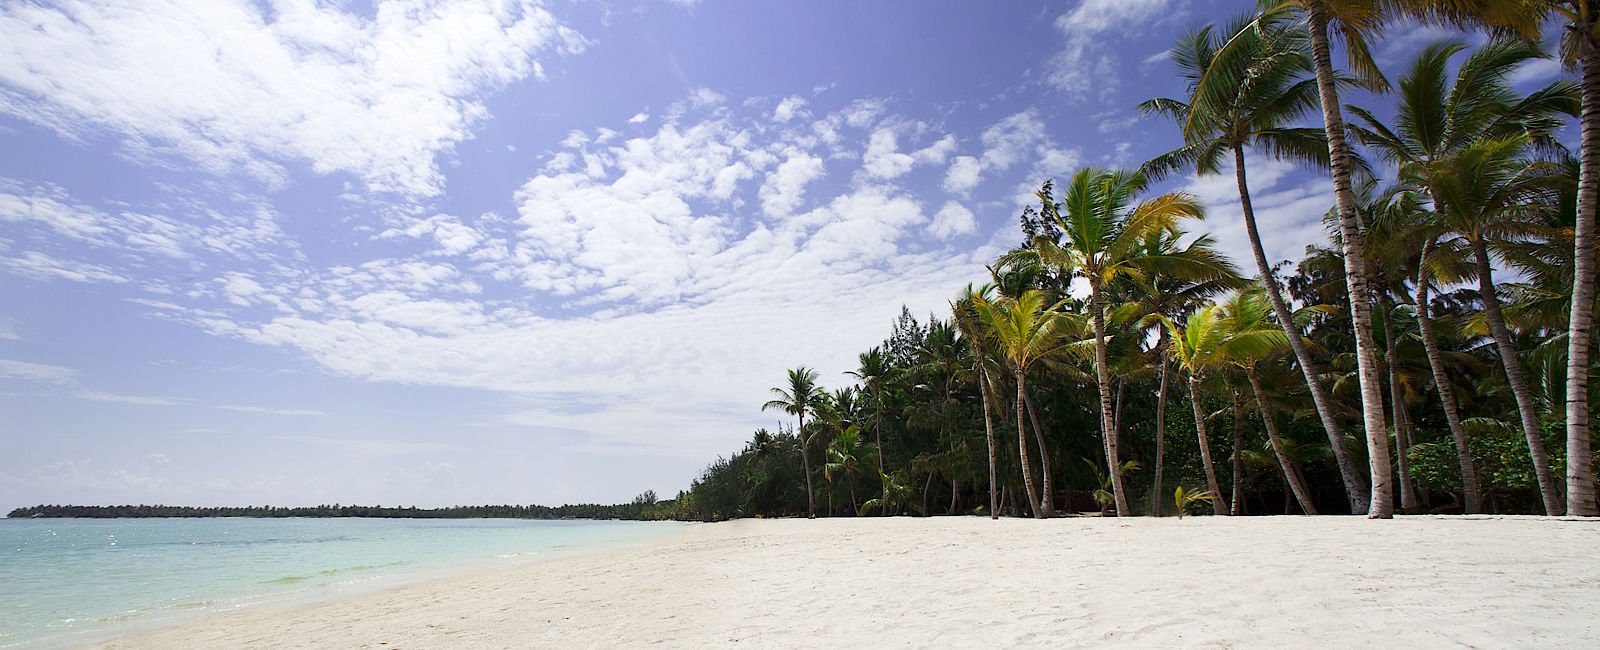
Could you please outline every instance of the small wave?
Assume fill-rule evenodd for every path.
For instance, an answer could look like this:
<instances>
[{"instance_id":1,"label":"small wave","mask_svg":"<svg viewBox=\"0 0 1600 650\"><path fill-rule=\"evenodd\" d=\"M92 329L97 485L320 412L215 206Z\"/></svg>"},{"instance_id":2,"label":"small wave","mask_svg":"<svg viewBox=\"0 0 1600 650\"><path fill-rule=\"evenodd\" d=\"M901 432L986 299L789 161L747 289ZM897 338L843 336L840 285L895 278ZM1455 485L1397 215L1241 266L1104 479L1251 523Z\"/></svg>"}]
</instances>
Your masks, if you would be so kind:
<instances>
[{"instance_id":1,"label":"small wave","mask_svg":"<svg viewBox=\"0 0 1600 650\"><path fill-rule=\"evenodd\" d=\"M411 561L396 561L387 563L374 565L361 565L339 568L322 570L313 575L300 575L288 576L262 581L262 584L293 584L324 577L334 577L354 573L393 568L416 564Z\"/></svg>"}]
</instances>

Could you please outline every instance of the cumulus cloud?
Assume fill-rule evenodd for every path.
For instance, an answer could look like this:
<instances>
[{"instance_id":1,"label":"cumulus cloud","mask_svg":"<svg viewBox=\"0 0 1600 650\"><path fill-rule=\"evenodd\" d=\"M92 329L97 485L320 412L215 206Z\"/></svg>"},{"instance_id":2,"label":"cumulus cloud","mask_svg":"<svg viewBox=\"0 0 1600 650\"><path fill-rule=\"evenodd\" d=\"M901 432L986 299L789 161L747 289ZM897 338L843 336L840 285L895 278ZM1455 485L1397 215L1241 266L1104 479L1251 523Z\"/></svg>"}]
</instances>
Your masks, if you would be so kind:
<instances>
[{"instance_id":1,"label":"cumulus cloud","mask_svg":"<svg viewBox=\"0 0 1600 650\"><path fill-rule=\"evenodd\" d=\"M976 223L973 213L967 208L959 203L952 201L944 204L934 218L933 222L930 226L930 232L941 239L948 239L955 235L970 233L976 228Z\"/></svg>"},{"instance_id":2,"label":"cumulus cloud","mask_svg":"<svg viewBox=\"0 0 1600 650\"><path fill-rule=\"evenodd\" d=\"M56 6L11 2L0 8L0 112L44 126L70 138L89 138L106 131L122 139L128 156L183 159L217 174L247 173L277 185L287 181L287 164L307 164L319 174L346 173L361 179L370 190L433 196L443 184L434 159L468 137L488 113L480 97L514 81L543 75L538 55L581 51L587 42L531 0L451 2L384 0L371 20L309 2L274 3L271 8L239 0L220 0L198 4L170 0L123 4L68 0Z\"/></svg>"},{"instance_id":3,"label":"cumulus cloud","mask_svg":"<svg viewBox=\"0 0 1600 650\"><path fill-rule=\"evenodd\" d=\"M948 192L965 195L978 185L981 179L981 172L982 166L977 158L970 156L958 156L951 164L942 185L943 189Z\"/></svg>"},{"instance_id":4,"label":"cumulus cloud","mask_svg":"<svg viewBox=\"0 0 1600 650\"><path fill-rule=\"evenodd\" d=\"M1072 101L1084 101L1093 91L1104 97L1116 89L1118 56L1103 44L1103 35L1114 30L1133 30L1169 15L1169 0L1085 0L1073 10L1058 17L1054 24L1065 40L1063 47L1047 64L1045 81Z\"/></svg>"}]
</instances>

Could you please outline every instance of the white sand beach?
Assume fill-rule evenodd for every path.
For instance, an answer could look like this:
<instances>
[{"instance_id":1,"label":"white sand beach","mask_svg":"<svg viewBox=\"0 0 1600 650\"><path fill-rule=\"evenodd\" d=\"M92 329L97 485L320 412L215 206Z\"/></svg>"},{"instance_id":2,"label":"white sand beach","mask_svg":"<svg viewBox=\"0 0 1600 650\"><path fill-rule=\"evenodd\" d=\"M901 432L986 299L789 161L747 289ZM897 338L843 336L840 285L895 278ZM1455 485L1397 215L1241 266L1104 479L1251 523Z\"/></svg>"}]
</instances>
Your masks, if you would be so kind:
<instances>
[{"instance_id":1,"label":"white sand beach","mask_svg":"<svg viewBox=\"0 0 1600 650\"><path fill-rule=\"evenodd\" d=\"M1600 648L1600 522L1531 517L1398 517L1392 521L1326 517L1069 518L1046 521L984 518L749 520L695 526L685 533L640 546L445 578L319 605L237 609L145 634L109 639L102 648L394 648L667 647L1423 647Z\"/></svg>"}]
</instances>

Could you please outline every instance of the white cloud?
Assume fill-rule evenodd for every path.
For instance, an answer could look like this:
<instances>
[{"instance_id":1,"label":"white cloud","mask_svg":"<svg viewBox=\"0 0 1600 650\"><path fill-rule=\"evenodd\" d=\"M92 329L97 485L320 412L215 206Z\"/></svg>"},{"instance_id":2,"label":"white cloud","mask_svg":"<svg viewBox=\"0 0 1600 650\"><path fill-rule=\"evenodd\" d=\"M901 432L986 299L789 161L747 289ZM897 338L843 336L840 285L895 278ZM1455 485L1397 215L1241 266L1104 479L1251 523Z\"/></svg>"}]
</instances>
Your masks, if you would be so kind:
<instances>
[{"instance_id":1,"label":"white cloud","mask_svg":"<svg viewBox=\"0 0 1600 650\"><path fill-rule=\"evenodd\" d=\"M981 164L977 158L970 156L957 156L951 164L942 185L943 189L948 192L965 195L978 185L981 179Z\"/></svg>"},{"instance_id":2,"label":"white cloud","mask_svg":"<svg viewBox=\"0 0 1600 650\"><path fill-rule=\"evenodd\" d=\"M1085 100L1092 91L1104 97L1116 89L1118 75L1116 54L1106 49L1103 36L1112 30L1135 31L1140 27L1168 17L1170 0L1085 0L1073 10L1058 17L1054 23L1065 39L1064 47L1047 63L1046 82L1074 102Z\"/></svg>"},{"instance_id":3,"label":"white cloud","mask_svg":"<svg viewBox=\"0 0 1600 650\"><path fill-rule=\"evenodd\" d=\"M542 74L535 55L582 50L586 41L532 1L495 0L449 3L403 0L380 1L371 20L306 2L275 3L270 13L250 2L220 0L198 4L170 0L118 5L69 0L60 8L11 3L0 9L0 112L45 126L69 138L86 138L106 130L123 137L129 155L183 158L217 174L248 173L280 185L288 180L284 165L305 163L318 174L347 173L361 178L370 190L435 195L443 183L434 159L467 137L487 113L480 97L514 81Z\"/></svg>"},{"instance_id":4,"label":"white cloud","mask_svg":"<svg viewBox=\"0 0 1600 650\"><path fill-rule=\"evenodd\" d=\"M125 395L96 391L86 391L75 396L81 399L138 406L178 406L190 403L187 399L152 396L139 396Z\"/></svg>"},{"instance_id":5,"label":"white cloud","mask_svg":"<svg viewBox=\"0 0 1600 650\"><path fill-rule=\"evenodd\" d=\"M948 239L954 235L970 233L976 228L975 217L971 211L959 203L952 201L946 203L935 216L930 228L930 232L941 239Z\"/></svg>"},{"instance_id":6,"label":"white cloud","mask_svg":"<svg viewBox=\"0 0 1600 650\"><path fill-rule=\"evenodd\" d=\"M910 155L899 152L896 133L890 128L880 128L871 135L868 147L864 155L863 170L872 177L883 179L897 178L910 170L916 160Z\"/></svg>"},{"instance_id":7,"label":"white cloud","mask_svg":"<svg viewBox=\"0 0 1600 650\"><path fill-rule=\"evenodd\" d=\"M645 112L640 112L629 118L628 122L632 124L640 124L649 120L651 116Z\"/></svg>"},{"instance_id":8,"label":"white cloud","mask_svg":"<svg viewBox=\"0 0 1600 650\"><path fill-rule=\"evenodd\" d=\"M784 123L799 117L803 117L807 114L805 108L807 101L799 96L789 96L781 101L774 110L771 118L773 122Z\"/></svg>"},{"instance_id":9,"label":"white cloud","mask_svg":"<svg viewBox=\"0 0 1600 650\"><path fill-rule=\"evenodd\" d=\"M0 359L0 378L17 379L29 381L52 383L66 383L72 381L76 374L74 370L65 367L4 359Z\"/></svg>"},{"instance_id":10,"label":"white cloud","mask_svg":"<svg viewBox=\"0 0 1600 650\"><path fill-rule=\"evenodd\" d=\"M823 177L826 171L823 159L792 148L787 154L787 159L770 174L759 192L763 209L766 215L771 218L779 218L791 215L799 208L803 199L805 186Z\"/></svg>"},{"instance_id":11,"label":"white cloud","mask_svg":"<svg viewBox=\"0 0 1600 650\"><path fill-rule=\"evenodd\" d=\"M985 130L981 137L986 149L982 157L985 167L1003 171L1015 164L1031 153L1031 149L1046 138L1046 127L1032 111L1025 111L1005 118Z\"/></svg>"}]
</instances>

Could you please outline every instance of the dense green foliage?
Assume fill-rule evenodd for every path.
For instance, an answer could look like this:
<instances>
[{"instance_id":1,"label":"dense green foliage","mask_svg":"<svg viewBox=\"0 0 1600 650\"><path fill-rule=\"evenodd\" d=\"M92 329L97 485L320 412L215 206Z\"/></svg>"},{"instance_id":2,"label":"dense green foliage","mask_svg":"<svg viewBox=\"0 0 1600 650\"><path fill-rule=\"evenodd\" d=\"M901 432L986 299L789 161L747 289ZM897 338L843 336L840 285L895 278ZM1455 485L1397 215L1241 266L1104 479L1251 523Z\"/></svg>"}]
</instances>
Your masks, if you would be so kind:
<instances>
[{"instance_id":1,"label":"dense green foliage","mask_svg":"<svg viewBox=\"0 0 1600 650\"><path fill-rule=\"evenodd\" d=\"M457 519L480 518L563 519L611 519L650 520L671 518L677 507L673 501L657 501L653 492L646 492L630 503L609 505L591 504L564 505L555 507L535 505L495 505L436 508L366 506L333 504L307 507L246 506L242 507L200 507L153 505L91 506L43 505L13 509L7 516L12 518L136 518L248 517L269 518L297 517L310 518L347 517Z\"/></svg>"},{"instance_id":2,"label":"dense green foliage","mask_svg":"<svg viewBox=\"0 0 1600 650\"><path fill-rule=\"evenodd\" d=\"M1390 511L1557 513L1566 470L1567 320L1572 304L1579 164L1556 136L1580 108L1578 86L1563 80L1522 95L1511 83L1520 68L1547 55L1522 40L1491 39L1476 50L1446 42L1429 47L1399 79L1399 103L1393 117L1352 106L1356 163L1332 155L1324 129L1298 125L1318 107L1313 31L1286 9L1197 30L1173 48L1190 96L1148 101L1141 109L1177 120L1186 142L1136 171L1078 170L1059 193L1048 181L1021 216L1017 247L992 263L990 282L954 296L949 314L920 320L904 308L881 345L860 354L852 385L829 392L803 367L792 371L771 406L799 416L792 428L756 431L744 448L711 464L673 506L677 516L711 519L761 516L973 513L1046 516L1058 512L1173 513L1206 493L1216 514L1344 513L1367 508L1366 480L1375 487L1373 517ZM1299 264L1272 266L1260 252L1244 168L1247 152L1349 175L1351 230L1328 205L1328 242L1309 242ZM1234 172L1257 256L1257 278L1244 277L1204 236L1193 196L1146 192L1147 178L1180 172ZM1334 14L1351 36L1364 39L1377 34L1379 14ZM1477 25L1497 16L1441 8L1423 17ZM1363 84L1380 84L1385 77L1366 59L1354 63ZM1367 297L1361 311L1350 308L1357 286ZM1358 356L1377 370L1358 374ZM1360 250L1357 267L1343 256ZM1386 426L1368 436L1376 417Z\"/></svg>"}]
</instances>

